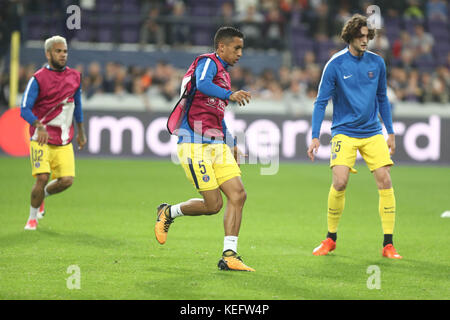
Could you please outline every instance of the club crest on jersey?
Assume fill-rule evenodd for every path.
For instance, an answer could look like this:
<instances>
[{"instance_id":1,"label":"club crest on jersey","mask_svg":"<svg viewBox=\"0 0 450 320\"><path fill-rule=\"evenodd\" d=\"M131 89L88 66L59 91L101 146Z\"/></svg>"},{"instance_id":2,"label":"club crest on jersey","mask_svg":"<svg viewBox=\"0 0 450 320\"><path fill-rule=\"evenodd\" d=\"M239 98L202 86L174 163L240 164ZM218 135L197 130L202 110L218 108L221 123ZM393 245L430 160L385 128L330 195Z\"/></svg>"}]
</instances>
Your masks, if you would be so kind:
<instances>
[{"instance_id":1,"label":"club crest on jersey","mask_svg":"<svg viewBox=\"0 0 450 320\"><path fill-rule=\"evenodd\" d=\"M203 175L202 180L205 182L209 182L210 178L209 175Z\"/></svg>"},{"instance_id":2,"label":"club crest on jersey","mask_svg":"<svg viewBox=\"0 0 450 320\"><path fill-rule=\"evenodd\" d=\"M368 76L371 80L374 76L374 73L371 71L368 72Z\"/></svg>"}]
</instances>

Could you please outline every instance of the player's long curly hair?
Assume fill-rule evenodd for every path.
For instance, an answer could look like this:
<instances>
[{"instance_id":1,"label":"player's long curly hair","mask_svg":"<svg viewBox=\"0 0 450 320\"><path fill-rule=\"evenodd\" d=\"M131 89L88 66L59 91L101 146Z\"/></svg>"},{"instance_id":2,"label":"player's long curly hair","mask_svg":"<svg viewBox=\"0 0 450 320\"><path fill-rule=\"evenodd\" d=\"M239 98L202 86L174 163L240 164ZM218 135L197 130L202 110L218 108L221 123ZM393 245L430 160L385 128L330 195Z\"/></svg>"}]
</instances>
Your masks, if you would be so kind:
<instances>
[{"instance_id":1,"label":"player's long curly hair","mask_svg":"<svg viewBox=\"0 0 450 320\"><path fill-rule=\"evenodd\" d=\"M345 41L345 42L349 44L353 39L358 37L362 34L360 34L361 27L365 26L368 27L367 21L367 17L364 16L359 14L354 14L351 19L346 22L342 30L341 35L341 39ZM369 28L368 39L371 40L375 37L375 29L373 29Z\"/></svg>"}]
</instances>

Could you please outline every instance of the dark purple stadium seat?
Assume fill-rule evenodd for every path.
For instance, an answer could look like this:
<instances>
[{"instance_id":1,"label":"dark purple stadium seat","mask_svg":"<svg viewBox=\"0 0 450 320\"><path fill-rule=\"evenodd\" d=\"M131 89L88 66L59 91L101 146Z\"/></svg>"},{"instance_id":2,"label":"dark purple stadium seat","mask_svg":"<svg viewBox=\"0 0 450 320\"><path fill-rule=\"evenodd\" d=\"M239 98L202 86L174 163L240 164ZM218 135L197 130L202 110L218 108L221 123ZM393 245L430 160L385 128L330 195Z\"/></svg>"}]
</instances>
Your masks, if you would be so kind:
<instances>
[{"instance_id":1,"label":"dark purple stadium seat","mask_svg":"<svg viewBox=\"0 0 450 320\"><path fill-rule=\"evenodd\" d=\"M213 13L211 9L208 7L198 6L191 8L191 15L195 17L196 16L208 16L212 14Z\"/></svg>"},{"instance_id":2,"label":"dark purple stadium seat","mask_svg":"<svg viewBox=\"0 0 450 320\"><path fill-rule=\"evenodd\" d=\"M298 25L293 25L290 30L291 32L291 37L294 38L299 37L303 37L307 35L308 28L302 24L296 24Z\"/></svg>"},{"instance_id":3,"label":"dark purple stadium seat","mask_svg":"<svg viewBox=\"0 0 450 320\"><path fill-rule=\"evenodd\" d=\"M330 50L331 50L336 47L335 46L334 42L330 40L331 41L321 41L315 42L315 49L318 63L325 63L329 58L330 54Z\"/></svg>"},{"instance_id":4,"label":"dark purple stadium seat","mask_svg":"<svg viewBox=\"0 0 450 320\"><path fill-rule=\"evenodd\" d=\"M430 32L434 30L441 29L447 29L448 27L447 22L439 20L429 20L427 24L428 29Z\"/></svg>"},{"instance_id":5,"label":"dark purple stadium seat","mask_svg":"<svg viewBox=\"0 0 450 320\"><path fill-rule=\"evenodd\" d=\"M34 24L33 26L28 28L28 40L43 40L43 36L45 29L45 28L43 25L39 24Z\"/></svg>"},{"instance_id":6,"label":"dark purple stadium seat","mask_svg":"<svg viewBox=\"0 0 450 320\"><path fill-rule=\"evenodd\" d=\"M124 0L123 2L122 0L121 12L134 14L138 14L140 11L140 9L138 1L134 0Z\"/></svg>"},{"instance_id":7,"label":"dark purple stadium seat","mask_svg":"<svg viewBox=\"0 0 450 320\"><path fill-rule=\"evenodd\" d=\"M88 28L84 26L81 26L83 27L79 30L76 30L74 37L76 39L79 41L92 41L93 39L93 32Z\"/></svg>"},{"instance_id":8,"label":"dark purple stadium seat","mask_svg":"<svg viewBox=\"0 0 450 320\"><path fill-rule=\"evenodd\" d=\"M102 27L98 30L97 34L98 40L100 42L112 42L113 40L113 31L111 28Z\"/></svg>"},{"instance_id":9,"label":"dark purple stadium seat","mask_svg":"<svg viewBox=\"0 0 450 320\"><path fill-rule=\"evenodd\" d=\"M428 57L419 57L415 59L415 62L419 71L423 72L427 72L432 71L435 67L435 62L432 58Z\"/></svg>"},{"instance_id":10,"label":"dark purple stadium seat","mask_svg":"<svg viewBox=\"0 0 450 320\"><path fill-rule=\"evenodd\" d=\"M116 1L106 0L96 0L95 9L96 12L101 14L105 14L113 12L116 7L115 2Z\"/></svg>"},{"instance_id":11,"label":"dark purple stadium seat","mask_svg":"<svg viewBox=\"0 0 450 320\"><path fill-rule=\"evenodd\" d=\"M440 64L445 64L447 60L447 56L450 51L450 42L446 42L436 41L433 48L433 53L437 63Z\"/></svg>"},{"instance_id":12,"label":"dark purple stadium seat","mask_svg":"<svg viewBox=\"0 0 450 320\"><path fill-rule=\"evenodd\" d=\"M127 29L122 29L120 33L121 33L121 42L126 43L138 43L139 41L139 30L137 29L133 29L125 28Z\"/></svg>"},{"instance_id":13,"label":"dark purple stadium seat","mask_svg":"<svg viewBox=\"0 0 450 320\"><path fill-rule=\"evenodd\" d=\"M204 46L212 44L211 43L211 35L209 32L201 31L203 30L198 30L194 32L193 37L193 44L196 45L200 45Z\"/></svg>"},{"instance_id":14,"label":"dark purple stadium seat","mask_svg":"<svg viewBox=\"0 0 450 320\"><path fill-rule=\"evenodd\" d=\"M296 49L311 50L312 50L314 46L314 42L310 39L305 36L296 35L296 36L291 39L293 47Z\"/></svg>"},{"instance_id":15,"label":"dark purple stadium seat","mask_svg":"<svg viewBox=\"0 0 450 320\"><path fill-rule=\"evenodd\" d=\"M135 27L139 28L140 24L141 24L140 17L135 15L123 15L122 17L121 15L119 22L121 27Z\"/></svg>"},{"instance_id":16,"label":"dark purple stadium seat","mask_svg":"<svg viewBox=\"0 0 450 320\"><path fill-rule=\"evenodd\" d=\"M122 42L127 43L135 43L139 42L139 35L141 22L139 16L128 14L130 15L124 15L121 17L119 22L120 26L120 38Z\"/></svg>"},{"instance_id":17,"label":"dark purple stadium seat","mask_svg":"<svg viewBox=\"0 0 450 320\"><path fill-rule=\"evenodd\" d=\"M99 28L103 27L107 27L111 28L113 26L117 23L117 19L113 15L109 15L105 14L103 15L97 15L96 20L96 24Z\"/></svg>"}]
</instances>

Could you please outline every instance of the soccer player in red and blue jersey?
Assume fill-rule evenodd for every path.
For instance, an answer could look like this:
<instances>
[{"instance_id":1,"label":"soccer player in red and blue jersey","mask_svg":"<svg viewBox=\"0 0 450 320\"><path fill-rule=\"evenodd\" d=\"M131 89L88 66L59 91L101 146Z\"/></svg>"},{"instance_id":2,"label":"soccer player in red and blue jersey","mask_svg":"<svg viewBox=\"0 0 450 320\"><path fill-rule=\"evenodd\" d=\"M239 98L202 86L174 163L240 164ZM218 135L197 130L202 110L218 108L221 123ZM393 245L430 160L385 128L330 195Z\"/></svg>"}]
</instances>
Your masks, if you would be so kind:
<instances>
[{"instance_id":1,"label":"soccer player in red and blue jersey","mask_svg":"<svg viewBox=\"0 0 450 320\"><path fill-rule=\"evenodd\" d=\"M225 235L222 256L217 267L223 270L255 271L246 265L237 254L237 244L246 194L241 178L241 172L237 162L239 151L233 138L227 129L224 119L224 112L229 100L244 105L250 101L251 96L248 92L241 90L232 93L228 67L234 65L242 55L243 45L243 34L238 30L232 27L222 27L216 32L214 40L215 52L202 55L196 58L183 78L182 90L187 98L183 100L183 96L169 117L168 126L169 131L179 136L177 152L180 162L184 169L188 179L202 196L202 199L193 199L174 205L162 204L158 207L155 234L157 241L161 244L165 244L170 224L179 216L193 216L217 214L223 206L221 191L227 198L224 220Z\"/></svg>"},{"instance_id":2,"label":"soccer player in red and blue jersey","mask_svg":"<svg viewBox=\"0 0 450 320\"><path fill-rule=\"evenodd\" d=\"M75 116L78 132L76 137L79 149L83 148L87 141L83 124L83 117L81 101L81 74L77 71L66 66L68 53L66 39L60 36L53 36L45 41L45 54L49 64L37 71L29 81L23 96L21 106L21 115L30 125L30 156L32 168L32 175L36 178L36 182L32 189L30 212L25 230L36 230L39 218L43 218L43 202L45 197L64 191L72 185L75 174L75 165L73 147L71 142L74 135L73 117Z\"/></svg>"},{"instance_id":3,"label":"soccer player in red and blue jersey","mask_svg":"<svg viewBox=\"0 0 450 320\"><path fill-rule=\"evenodd\" d=\"M320 129L329 99L333 99L333 110L330 166L332 170L332 183L328 197L328 231L326 239L312 252L315 256L325 255L334 250L336 246L338 224L343 212L345 203L345 193L350 171L356 173L354 166L358 150L373 174L378 188L379 196L379 214L381 219L384 236L382 255L387 258L402 259L393 246L393 236L396 208L395 198L390 173L390 169L393 164L390 156L395 152L395 141L392 120L391 107L386 94L386 69L384 61L380 56L367 50L368 41L374 38L375 30L368 28L366 17L356 14L345 24L341 33L341 37L349 46L331 57L324 68L312 117L312 141L307 152L312 161L320 145L319 140ZM383 136L379 116L380 114L388 134L387 142Z\"/></svg>"}]
</instances>

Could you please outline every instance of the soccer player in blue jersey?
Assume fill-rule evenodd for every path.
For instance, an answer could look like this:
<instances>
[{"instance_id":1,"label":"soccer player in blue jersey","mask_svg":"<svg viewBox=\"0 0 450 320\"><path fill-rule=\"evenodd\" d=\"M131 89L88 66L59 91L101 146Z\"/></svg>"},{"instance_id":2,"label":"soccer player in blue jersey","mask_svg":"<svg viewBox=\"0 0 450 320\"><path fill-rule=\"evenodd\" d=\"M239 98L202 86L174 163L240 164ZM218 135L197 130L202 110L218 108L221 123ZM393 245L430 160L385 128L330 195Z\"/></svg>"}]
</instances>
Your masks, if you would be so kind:
<instances>
[{"instance_id":1,"label":"soccer player in blue jersey","mask_svg":"<svg viewBox=\"0 0 450 320\"><path fill-rule=\"evenodd\" d=\"M373 174L378 188L379 196L379 212L381 219L384 236L382 255L387 258L402 259L393 246L393 235L396 207L395 198L390 173L390 167L394 164L390 157L395 151L395 140L392 122L391 107L386 94L386 69L384 61L380 56L367 50L368 41L374 38L375 30L369 29L366 17L356 14L343 27L341 37L349 46L333 55L324 68L312 117L312 141L307 151L309 158L313 161L320 145L319 141L320 129L329 99L333 99L333 110L330 166L332 170L332 183L328 197L328 211L327 215L328 231L326 238L312 253L317 256L327 254L336 248L337 228L344 209L346 188L350 172L356 173L354 166L358 150ZM388 135L387 141L383 138L379 114L384 122Z\"/></svg>"}]
</instances>

